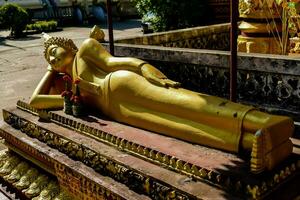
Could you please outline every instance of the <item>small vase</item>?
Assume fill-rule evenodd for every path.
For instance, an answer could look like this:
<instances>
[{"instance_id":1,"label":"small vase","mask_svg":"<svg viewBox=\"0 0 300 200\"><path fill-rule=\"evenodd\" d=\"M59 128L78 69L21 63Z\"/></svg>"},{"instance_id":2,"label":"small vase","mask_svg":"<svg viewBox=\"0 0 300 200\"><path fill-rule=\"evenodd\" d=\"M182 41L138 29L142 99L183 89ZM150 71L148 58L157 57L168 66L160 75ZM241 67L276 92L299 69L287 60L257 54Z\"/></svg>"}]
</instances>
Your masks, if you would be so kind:
<instances>
[{"instance_id":1,"label":"small vase","mask_svg":"<svg viewBox=\"0 0 300 200\"><path fill-rule=\"evenodd\" d=\"M71 102L70 98L65 97L64 100L64 113L71 115L73 113L72 108L72 100Z\"/></svg>"},{"instance_id":2,"label":"small vase","mask_svg":"<svg viewBox=\"0 0 300 200\"><path fill-rule=\"evenodd\" d=\"M84 110L82 105L80 104L73 104L72 107L73 114L75 117L79 117L83 115L84 114Z\"/></svg>"}]
</instances>

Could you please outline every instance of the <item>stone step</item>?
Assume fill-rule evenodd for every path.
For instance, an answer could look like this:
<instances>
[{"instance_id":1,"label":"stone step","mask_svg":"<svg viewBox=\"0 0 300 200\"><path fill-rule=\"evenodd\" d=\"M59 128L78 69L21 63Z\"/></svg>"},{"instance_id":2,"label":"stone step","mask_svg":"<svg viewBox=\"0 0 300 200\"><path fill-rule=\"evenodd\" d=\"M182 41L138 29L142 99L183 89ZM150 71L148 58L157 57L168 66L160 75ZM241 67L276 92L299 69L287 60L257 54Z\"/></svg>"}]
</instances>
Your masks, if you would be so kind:
<instances>
[{"instance_id":1,"label":"stone step","mask_svg":"<svg viewBox=\"0 0 300 200\"><path fill-rule=\"evenodd\" d=\"M0 186L0 199L3 200L21 200L21 198L19 198L17 194L10 189L5 183L1 181Z\"/></svg>"},{"instance_id":2,"label":"stone step","mask_svg":"<svg viewBox=\"0 0 300 200\"><path fill-rule=\"evenodd\" d=\"M43 142L45 150L48 144L52 149L57 149L73 159L78 160L94 169L100 174L109 176L121 183L128 185L131 190L156 198L160 196L168 197L196 198L201 199L205 198L244 197L262 198L267 195L275 188L279 188L281 184L295 178L299 172L296 158L292 158L273 171L259 176L249 173L243 160L235 155L212 149L191 144L114 122L93 116L80 119L67 116L60 112L39 113L48 121L42 122L35 114L34 110L27 112L17 109L3 110L5 120L12 126L23 131L19 131L20 136L26 134ZM200 168L195 165L188 165L192 162L199 163L205 167ZM2 136L8 141L12 131Z\"/></svg>"},{"instance_id":3,"label":"stone step","mask_svg":"<svg viewBox=\"0 0 300 200\"><path fill-rule=\"evenodd\" d=\"M93 170L82 163L69 158L65 155L41 142L26 135L20 131L13 128L2 122L0 122L0 133L6 140L6 145L14 152L21 156L21 162L30 162L46 171L45 173L47 173L57 177L59 186L71 193L75 199L121 199L144 200L150 199L145 196L138 194L129 189L125 184L121 184L106 176L103 176Z\"/></svg>"},{"instance_id":4,"label":"stone step","mask_svg":"<svg viewBox=\"0 0 300 200\"><path fill-rule=\"evenodd\" d=\"M163 199L173 197L185 199L204 199L221 198L227 193L222 190L199 181L195 181L187 176L179 174L120 151L115 148L66 128L57 125L53 123L39 122L37 117L20 110L14 110L10 113L18 114L20 123L27 123L26 127L32 130L29 130L31 137L39 138L42 142L32 138L11 126L5 124L1 126L2 133L0 133L10 148L17 152L22 146L21 152L26 152L30 157L40 161L39 166L47 167L49 172L58 176L65 174L67 170L74 171L87 179L93 179L99 176L110 176L119 183L107 184L108 185L125 185L129 187L121 189L126 195L126 191L132 191L145 194L153 198ZM37 130L43 136L46 140L41 139L37 134ZM117 194L121 190L113 190L107 186L113 192ZM64 171L58 171L62 167ZM144 195L142 199L148 199ZM56 148L63 152L58 152ZM128 197L128 199L133 199L133 197Z\"/></svg>"}]
</instances>

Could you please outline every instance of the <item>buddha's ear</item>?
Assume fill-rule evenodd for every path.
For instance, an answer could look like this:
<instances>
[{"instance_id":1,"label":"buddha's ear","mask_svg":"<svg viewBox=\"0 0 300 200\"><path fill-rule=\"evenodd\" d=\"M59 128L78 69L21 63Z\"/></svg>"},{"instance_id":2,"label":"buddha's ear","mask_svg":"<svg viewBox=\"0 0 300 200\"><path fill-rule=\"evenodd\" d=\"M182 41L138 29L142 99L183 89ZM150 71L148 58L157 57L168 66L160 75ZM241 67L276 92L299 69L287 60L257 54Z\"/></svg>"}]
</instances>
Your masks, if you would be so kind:
<instances>
[{"instance_id":1,"label":"buddha's ear","mask_svg":"<svg viewBox=\"0 0 300 200\"><path fill-rule=\"evenodd\" d=\"M51 38L53 37L48 34L44 32L43 31L42 35L44 39L44 43L45 42Z\"/></svg>"}]
</instances>

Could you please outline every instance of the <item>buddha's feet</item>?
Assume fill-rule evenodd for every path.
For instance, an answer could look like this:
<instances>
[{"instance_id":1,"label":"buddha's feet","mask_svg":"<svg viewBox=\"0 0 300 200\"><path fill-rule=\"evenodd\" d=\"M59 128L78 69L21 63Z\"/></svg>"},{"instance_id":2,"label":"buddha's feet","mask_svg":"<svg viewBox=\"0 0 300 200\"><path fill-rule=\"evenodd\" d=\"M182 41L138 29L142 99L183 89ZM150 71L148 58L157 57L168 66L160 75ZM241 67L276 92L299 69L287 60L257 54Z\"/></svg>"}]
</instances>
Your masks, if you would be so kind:
<instances>
[{"instance_id":1,"label":"buddha's feet","mask_svg":"<svg viewBox=\"0 0 300 200\"><path fill-rule=\"evenodd\" d=\"M257 131L253 140L252 150L251 155L251 171L256 174L261 172L265 170L269 170L273 169L276 165L287 158L292 152L293 145L290 139L289 139L292 135L294 127L293 122L288 118L279 121L275 121L267 127Z\"/></svg>"}]
</instances>

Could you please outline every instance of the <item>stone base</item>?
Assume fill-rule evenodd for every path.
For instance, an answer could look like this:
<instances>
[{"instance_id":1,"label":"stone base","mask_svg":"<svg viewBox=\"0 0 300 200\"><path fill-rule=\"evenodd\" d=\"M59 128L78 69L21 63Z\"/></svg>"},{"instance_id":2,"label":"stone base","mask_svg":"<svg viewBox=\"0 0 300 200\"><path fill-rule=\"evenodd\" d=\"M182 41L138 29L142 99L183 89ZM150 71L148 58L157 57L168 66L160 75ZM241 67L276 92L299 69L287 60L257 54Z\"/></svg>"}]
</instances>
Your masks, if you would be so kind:
<instances>
[{"instance_id":1,"label":"stone base","mask_svg":"<svg viewBox=\"0 0 300 200\"><path fill-rule=\"evenodd\" d=\"M92 169L77 161L70 159L65 155L50 147L45 144L27 136L21 132L5 124L1 123L0 134L5 138L7 147L14 152L13 154L18 160L12 165L9 176L19 165L18 163L38 169L43 178L42 180L32 184L26 189L16 187L14 182L9 186L13 187L20 194L26 197L30 199L43 193L43 188L48 189L50 183L56 187L56 193L52 195L49 199L62 200L74 199L78 200L111 199L134 199L141 200L148 199L146 196L137 194L133 192L126 186L115 181L108 177L102 176ZM26 193L31 187L38 191L31 196ZM3 180L7 182L6 174L1 173L5 167L0 168L0 175ZM59 195L65 195L60 199ZM29 171L26 167L26 173Z\"/></svg>"},{"instance_id":2,"label":"stone base","mask_svg":"<svg viewBox=\"0 0 300 200\"><path fill-rule=\"evenodd\" d=\"M274 54L281 54L281 47L280 47L278 39L277 39L273 37L247 37L239 35L238 38L238 47L237 47L239 52L252 53Z\"/></svg>"},{"instance_id":3,"label":"stone base","mask_svg":"<svg viewBox=\"0 0 300 200\"><path fill-rule=\"evenodd\" d=\"M248 159L242 159L235 155L188 143L114 122L101 117L89 116L80 119L69 116L60 111L54 112L39 112L48 121L42 120L36 116L38 111L19 101L18 105L19 109L3 110L5 123L1 123L0 136L4 138L9 148L23 157L39 166L57 178L59 185L71 195L80 199L105 199L107 194L115 198L126 199L145 199L149 198L158 199L199 199L248 198L261 199L276 194L277 190L282 188L290 183L299 184L300 165L299 156L295 154L272 171L257 175L250 174ZM291 190L288 194L293 196L297 190Z\"/></svg>"}]
</instances>

